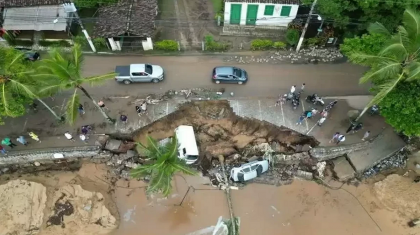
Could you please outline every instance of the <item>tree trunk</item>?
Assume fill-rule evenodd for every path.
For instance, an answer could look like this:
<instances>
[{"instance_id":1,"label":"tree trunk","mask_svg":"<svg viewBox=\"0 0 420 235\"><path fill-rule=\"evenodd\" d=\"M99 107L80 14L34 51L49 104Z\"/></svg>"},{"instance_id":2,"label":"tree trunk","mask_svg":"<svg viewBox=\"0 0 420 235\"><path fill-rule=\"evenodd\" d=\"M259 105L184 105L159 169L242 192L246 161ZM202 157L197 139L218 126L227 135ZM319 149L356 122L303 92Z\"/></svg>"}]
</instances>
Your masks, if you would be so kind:
<instances>
[{"instance_id":1,"label":"tree trunk","mask_svg":"<svg viewBox=\"0 0 420 235\"><path fill-rule=\"evenodd\" d=\"M39 98L36 99L47 108L56 119L60 121L64 121L64 117L62 115L61 117L56 114L54 110L53 110L43 101Z\"/></svg>"},{"instance_id":2,"label":"tree trunk","mask_svg":"<svg viewBox=\"0 0 420 235\"><path fill-rule=\"evenodd\" d=\"M357 122L366 112L369 108L369 106L366 106L355 120Z\"/></svg>"},{"instance_id":3,"label":"tree trunk","mask_svg":"<svg viewBox=\"0 0 420 235\"><path fill-rule=\"evenodd\" d=\"M104 112L104 111L90 95L82 86L78 86L79 89L88 97L99 110L106 120L113 124L115 123L115 119L110 118L106 112Z\"/></svg>"}]
</instances>

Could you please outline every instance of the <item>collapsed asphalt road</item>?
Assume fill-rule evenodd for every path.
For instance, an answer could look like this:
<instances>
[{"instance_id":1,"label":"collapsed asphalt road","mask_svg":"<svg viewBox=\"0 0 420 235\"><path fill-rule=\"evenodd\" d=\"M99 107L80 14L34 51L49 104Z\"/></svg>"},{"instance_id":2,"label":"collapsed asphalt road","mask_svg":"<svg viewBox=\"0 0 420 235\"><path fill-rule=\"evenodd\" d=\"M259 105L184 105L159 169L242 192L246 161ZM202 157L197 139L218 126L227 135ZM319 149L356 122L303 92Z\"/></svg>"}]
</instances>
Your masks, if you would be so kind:
<instances>
[{"instance_id":1,"label":"collapsed asphalt road","mask_svg":"<svg viewBox=\"0 0 420 235\"><path fill-rule=\"evenodd\" d=\"M365 68L347 63L339 64L298 65L286 64L280 64L276 65L264 63L239 64L228 62L223 62L224 56L88 56L85 57L85 63L83 72L85 76L92 76L114 71L116 65L127 65L133 63L148 63L161 65L165 71L165 79L162 83L156 84L132 84L128 85L118 84L113 80L109 80L104 84L100 86L89 88L90 93L98 97L104 97L112 95L140 95L164 92L171 89L179 89L196 87L207 88L225 87L227 92L234 92L236 97L273 97L287 92L293 84L300 88L301 83L306 83L306 90L310 93L317 93L323 96L368 95L368 87L359 85L358 80L365 70ZM214 67L224 65L237 66L246 70L250 77L249 82L245 85L227 84L219 85L213 84L211 80L211 72Z\"/></svg>"}]
</instances>

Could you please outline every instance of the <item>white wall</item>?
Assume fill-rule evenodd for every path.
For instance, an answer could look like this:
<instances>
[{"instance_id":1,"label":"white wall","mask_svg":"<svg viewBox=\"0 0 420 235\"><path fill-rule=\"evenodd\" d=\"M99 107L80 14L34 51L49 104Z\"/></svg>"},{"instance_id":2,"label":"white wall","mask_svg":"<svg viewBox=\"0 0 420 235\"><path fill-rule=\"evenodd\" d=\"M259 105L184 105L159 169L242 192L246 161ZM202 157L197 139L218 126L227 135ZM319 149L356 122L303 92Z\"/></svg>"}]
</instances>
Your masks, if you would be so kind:
<instances>
[{"instance_id":1,"label":"white wall","mask_svg":"<svg viewBox=\"0 0 420 235\"><path fill-rule=\"evenodd\" d=\"M247 5L250 4L257 4L259 5L258 9L256 25L277 26L286 26L296 17L299 6L297 5L270 4L258 3L245 3L225 2L224 24L230 24L230 14L231 4L242 4L242 8L241 15L240 25L246 25ZM280 14L282 6L292 6L291 11L289 17L281 17ZM266 5L274 5L274 12L272 16L265 16L264 13Z\"/></svg>"}]
</instances>

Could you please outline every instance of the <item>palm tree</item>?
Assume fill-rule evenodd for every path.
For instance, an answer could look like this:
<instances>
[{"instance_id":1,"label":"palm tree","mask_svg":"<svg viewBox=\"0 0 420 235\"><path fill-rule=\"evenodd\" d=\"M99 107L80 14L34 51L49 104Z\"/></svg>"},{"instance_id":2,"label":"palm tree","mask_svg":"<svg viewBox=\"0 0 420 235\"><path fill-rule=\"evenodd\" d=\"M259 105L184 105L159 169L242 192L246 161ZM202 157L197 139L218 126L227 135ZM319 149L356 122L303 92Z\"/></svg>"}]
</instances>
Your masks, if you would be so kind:
<instances>
[{"instance_id":1,"label":"palm tree","mask_svg":"<svg viewBox=\"0 0 420 235\"><path fill-rule=\"evenodd\" d=\"M131 171L130 175L134 178L138 178L142 176L150 176L150 182L147 190L149 193L160 192L165 196L167 196L171 193L172 187L171 182L174 175L178 172L190 175L196 174L196 172L186 165L185 161L177 157L178 143L176 138L172 138L171 141L164 145L159 145L156 140L148 136L147 137L147 147L140 143L138 144L145 155L149 157L152 162L151 164L142 165Z\"/></svg>"},{"instance_id":2,"label":"palm tree","mask_svg":"<svg viewBox=\"0 0 420 235\"><path fill-rule=\"evenodd\" d=\"M70 53L62 52L57 49L51 51L50 58L41 61L41 65L37 68L39 73L40 74L34 75L48 81L52 84L41 89L41 92L46 92L53 94L63 90L74 89L73 96L68 100L66 113L68 122L73 125L77 117L79 101L79 96L77 91L80 90L87 97L88 97L106 119L112 123L116 121L110 118L104 110L98 106L97 102L93 98L82 85L88 83L91 85L97 84L114 77L115 73L109 73L97 76L87 77L86 78L81 75L82 71L83 57L81 47L79 44L75 44Z\"/></svg>"},{"instance_id":3,"label":"palm tree","mask_svg":"<svg viewBox=\"0 0 420 235\"><path fill-rule=\"evenodd\" d=\"M24 103L29 101L35 99L45 106L57 120L62 120L62 117L58 116L52 108L48 106L45 102L41 100L40 95L37 91L43 84L41 82L34 79L30 76L33 72L31 68L32 63L24 63L23 60L24 54L12 48L0 48L0 86L1 104L5 114L11 117L16 117L24 114L25 110ZM22 98L27 100L22 102Z\"/></svg>"},{"instance_id":4,"label":"palm tree","mask_svg":"<svg viewBox=\"0 0 420 235\"><path fill-rule=\"evenodd\" d=\"M389 39L381 51L376 55L369 55L361 53L354 53L349 56L361 60L363 64L370 66L370 70L361 77L359 82L364 83L371 81L376 87L377 93L371 101L367 105L356 120L356 121L372 106L378 103L401 82L408 82L420 79L420 13L412 9L406 9L403 15L402 25L398 27L396 33L392 35L381 23L374 23L369 26L369 32L386 35Z\"/></svg>"}]
</instances>

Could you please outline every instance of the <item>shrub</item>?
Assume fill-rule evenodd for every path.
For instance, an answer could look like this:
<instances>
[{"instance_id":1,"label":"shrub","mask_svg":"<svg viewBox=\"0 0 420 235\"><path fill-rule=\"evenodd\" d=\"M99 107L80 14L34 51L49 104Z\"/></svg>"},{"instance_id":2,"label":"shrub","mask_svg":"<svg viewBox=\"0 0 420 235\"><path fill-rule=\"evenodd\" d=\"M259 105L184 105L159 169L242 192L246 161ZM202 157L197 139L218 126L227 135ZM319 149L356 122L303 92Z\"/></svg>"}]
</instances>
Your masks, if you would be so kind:
<instances>
[{"instance_id":1,"label":"shrub","mask_svg":"<svg viewBox=\"0 0 420 235\"><path fill-rule=\"evenodd\" d=\"M296 29L288 29L286 32L286 40L289 45L293 46L297 45L297 44L299 40L299 34L300 32Z\"/></svg>"},{"instance_id":2,"label":"shrub","mask_svg":"<svg viewBox=\"0 0 420 235\"><path fill-rule=\"evenodd\" d=\"M94 38L92 41L97 51L98 50L104 50L108 49L107 44L105 38Z\"/></svg>"},{"instance_id":3,"label":"shrub","mask_svg":"<svg viewBox=\"0 0 420 235\"><path fill-rule=\"evenodd\" d=\"M214 41L213 36L209 35L208 34L205 38L205 50L210 51L224 51L228 49L228 45L223 43L221 43Z\"/></svg>"},{"instance_id":4,"label":"shrub","mask_svg":"<svg viewBox=\"0 0 420 235\"><path fill-rule=\"evenodd\" d=\"M39 43L40 46L47 47L70 47L71 45L67 40L53 41L40 40Z\"/></svg>"},{"instance_id":5,"label":"shrub","mask_svg":"<svg viewBox=\"0 0 420 235\"><path fill-rule=\"evenodd\" d=\"M305 40L305 44L309 46L314 46L322 44L322 38L318 37L312 37L314 38L309 38Z\"/></svg>"},{"instance_id":6,"label":"shrub","mask_svg":"<svg viewBox=\"0 0 420 235\"><path fill-rule=\"evenodd\" d=\"M13 42L14 43L13 46L19 46L28 47L32 47L34 43L33 41L29 40L24 40L14 39Z\"/></svg>"},{"instance_id":7,"label":"shrub","mask_svg":"<svg viewBox=\"0 0 420 235\"><path fill-rule=\"evenodd\" d=\"M286 47L286 43L285 43L281 41L278 41L273 43L273 48L278 49L284 49Z\"/></svg>"},{"instance_id":8,"label":"shrub","mask_svg":"<svg viewBox=\"0 0 420 235\"><path fill-rule=\"evenodd\" d=\"M251 50L268 50L272 48L273 46L273 41L266 39L254 39L256 40L252 40L251 45Z\"/></svg>"},{"instance_id":9,"label":"shrub","mask_svg":"<svg viewBox=\"0 0 420 235\"><path fill-rule=\"evenodd\" d=\"M84 47L88 45L88 42L86 38L85 37L80 35L81 36L77 36L73 38L74 43L76 43L80 45L82 46L80 47Z\"/></svg>"},{"instance_id":10,"label":"shrub","mask_svg":"<svg viewBox=\"0 0 420 235\"><path fill-rule=\"evenodd\" d=\"M176 41L172 40L163 40L161 41L157 41L154 45L154 46L156 50L169 51L177 51L178 49L178 43Z\"/></svg>"}]
</instances>

